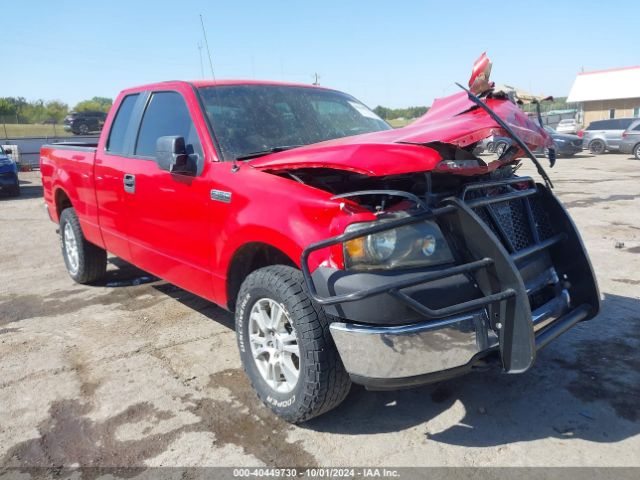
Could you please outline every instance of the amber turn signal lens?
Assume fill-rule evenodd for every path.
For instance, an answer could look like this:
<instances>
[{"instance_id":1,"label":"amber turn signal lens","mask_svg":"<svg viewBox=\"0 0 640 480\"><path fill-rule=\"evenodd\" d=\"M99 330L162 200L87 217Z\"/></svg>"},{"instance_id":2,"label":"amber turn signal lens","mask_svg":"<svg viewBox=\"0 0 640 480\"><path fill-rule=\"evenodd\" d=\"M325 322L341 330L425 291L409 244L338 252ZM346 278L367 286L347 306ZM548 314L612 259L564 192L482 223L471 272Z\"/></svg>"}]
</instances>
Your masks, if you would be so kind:
<instances>
[{"instance_id":1,"label":"amber turn signal lens","mask_svg":"<svg viewBox=\"0 0 640 480\"><path fill-rule=\"evenodd\" d=\"M344 243L344 247L348 255L352 259L359 259L364 258L365 254L365 241L363 237L359 237L348 241Z\"/></svg>"}]
</instances>

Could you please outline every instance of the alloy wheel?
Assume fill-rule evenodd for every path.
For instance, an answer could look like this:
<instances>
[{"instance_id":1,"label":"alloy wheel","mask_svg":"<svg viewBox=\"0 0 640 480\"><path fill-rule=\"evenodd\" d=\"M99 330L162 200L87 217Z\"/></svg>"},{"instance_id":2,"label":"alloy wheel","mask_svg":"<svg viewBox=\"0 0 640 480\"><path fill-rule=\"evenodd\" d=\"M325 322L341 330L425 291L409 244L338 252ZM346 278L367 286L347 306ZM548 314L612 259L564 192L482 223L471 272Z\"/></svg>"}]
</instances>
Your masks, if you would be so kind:
<instances>
[{"instance_id":1,"label":"alloy wheel","mask_svg":"<svg viewBox=\"0 0 640 480\"><path fill-rule=\"evenodd\" d=\"M295 329L287 311L282 304L268 298L262 298L255 303L250 313L249 324L249 341L253 358L258 370L265 381L274 391L281 393L291 392L296 386L300 373L300 352Z\"/></svg>"},{"instance_id":2,"label":"alloy wheel","mask_svg":"<svg viewBox=\"0 0 640 480\"><path fill-rule=\"evenodd\" d=\"M79 256L78 243L74 232L72 227L70 223L66 223L64 228L63 235L63 240L65 252L68 262L70 272L74 274L78 272L79 264Z\"/></svg>"}]
</instances>

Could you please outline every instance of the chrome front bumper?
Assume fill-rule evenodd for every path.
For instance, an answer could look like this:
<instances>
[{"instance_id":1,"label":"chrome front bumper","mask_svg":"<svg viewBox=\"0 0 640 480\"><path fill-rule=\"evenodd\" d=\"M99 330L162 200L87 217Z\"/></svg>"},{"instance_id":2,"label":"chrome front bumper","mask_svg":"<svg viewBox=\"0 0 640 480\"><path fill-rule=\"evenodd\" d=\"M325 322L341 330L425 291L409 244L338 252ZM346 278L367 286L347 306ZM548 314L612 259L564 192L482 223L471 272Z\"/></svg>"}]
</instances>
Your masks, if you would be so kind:
<instances>
[{"instance_id":1,"label":"chrome front bumper","mask_svg":"<svg viewBox=\"0 0 640 480\"><path fill-rule=\"evenodd\" d=\"M378 327L337 322L330 325L330 330L346 370L353 376L366 378L385 379L412 377L447 370L466 365L479 353L498 346L498 336L489 328L488 319L484 311L477 311L440 320L423 322L407 326Z\"/></svg>"},{"instance_id":2,"label":"chrome front bumper","mask_svg":"<svg viewBox=\"0 0 640 480\"><path fill-rule=\"evenodd\" d=\"M403 326L386 327L337 322L330 324L331 333L345 368L355 382L373 388L392 388L430 383L466 373L475 367L486 364L486 359L499 350L499 336L491 327L485 309L465 314ZM560 295L533 311L530 319L535 335L535 350L541 349L554 339L590 315L590 309L585 305L572 309L568 292L564 289Z\"/></svg>"}]
</instances>

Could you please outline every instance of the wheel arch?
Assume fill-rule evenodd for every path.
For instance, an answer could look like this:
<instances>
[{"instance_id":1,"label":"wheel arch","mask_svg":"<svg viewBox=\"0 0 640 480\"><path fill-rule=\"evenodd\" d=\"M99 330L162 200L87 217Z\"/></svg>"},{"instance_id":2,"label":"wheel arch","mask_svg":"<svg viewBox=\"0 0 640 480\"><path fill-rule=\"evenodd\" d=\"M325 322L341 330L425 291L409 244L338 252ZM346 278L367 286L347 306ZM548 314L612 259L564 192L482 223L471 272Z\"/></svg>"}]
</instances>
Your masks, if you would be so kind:
<instances>
[{"instance_id":1,"label":"wheel arch","mask_svg":"<svg viewBox=\"0 0 640 480\"><path fill-rule=\"evenodd\" d=\"M57 187L54 192L54 200L56 212L56 216L59 221L59 219L61 214L64 209L73 207L70 197L66 191L61 187Z\"/></svg>"},{"instance_id":2,"label":"wheel arch","mask_svg":"<svg viewBox=\"0 0 640 480\"><path fill-rule=\"evenodd\" d=\"M241 286L246 277L257 269L273 265L283 265L298 268L296 262L282 250L272 245L262 242L250 242L242 245L234 252L228 266L227 271L226 291L227 295L227 307L230 311L234 311L237 296Z\"/></svg>"}]
</instances>

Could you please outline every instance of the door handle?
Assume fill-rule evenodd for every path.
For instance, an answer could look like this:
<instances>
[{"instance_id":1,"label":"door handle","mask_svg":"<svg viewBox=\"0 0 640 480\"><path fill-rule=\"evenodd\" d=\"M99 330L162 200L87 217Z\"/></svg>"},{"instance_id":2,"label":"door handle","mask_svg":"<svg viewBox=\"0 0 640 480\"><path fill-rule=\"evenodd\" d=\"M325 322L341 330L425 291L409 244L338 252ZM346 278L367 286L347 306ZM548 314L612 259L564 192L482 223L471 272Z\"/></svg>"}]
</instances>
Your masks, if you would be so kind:
<instances>
[{"instance_id":1,"label":"door handle","mask_svg":"<svg viewBox=\"0 0 640 480\"><path fill-rule=\"evenodd\" d=\"M135 193L135 175L129 174L125 174L123 180L124 188L125 192L131 193Z\"/></svg>"}]
</instances>

